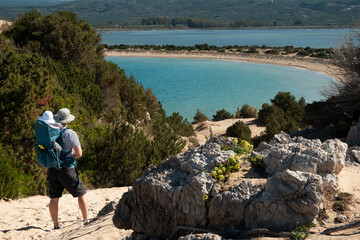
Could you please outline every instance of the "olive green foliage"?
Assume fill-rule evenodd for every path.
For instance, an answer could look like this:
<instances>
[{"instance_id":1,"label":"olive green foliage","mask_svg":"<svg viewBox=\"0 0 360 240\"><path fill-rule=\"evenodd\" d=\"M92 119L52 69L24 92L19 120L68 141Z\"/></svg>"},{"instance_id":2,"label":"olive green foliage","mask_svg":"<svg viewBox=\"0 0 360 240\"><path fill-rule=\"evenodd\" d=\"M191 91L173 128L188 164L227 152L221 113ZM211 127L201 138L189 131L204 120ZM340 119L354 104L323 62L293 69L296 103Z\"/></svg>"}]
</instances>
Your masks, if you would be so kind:
<instances>
[{"instance_id":1,"label":"olive green foliage","mask_svg":"<svg viewBox=\"0 0 360 240\"><path fill-rule=\"evenodd\" d=\"M283 131L287 133L291 133L299 129L302 123L304 108L305 103L303 97L298 101L296 101L295 97L288 92L280 92L271 100L272 106L266 103L262 105L262 108L259 112L258 119L266 126L265 135L263 136L264 140L270 140L273 136L281 131Z\"/></svg>"},{"instance_id":2,"label":"olive green foliage","mask_svg":"<svg viewBox=\"0 0 360 240\"><path fill-rule=\"evenodd\" d=\"M258 111L257 108L255 108L247 104L244 104L239 111L239 109L237 109L235 116L237 118L257 118Z\"/></svg>"},{"instance_id":3,"label":"olive green foliage","mask_svg":"<svg viewBox=\"0 0 360 240\"><path fill-rule=\"evenodd\" d=\"M233 115L228 111L224 109L220 109L222 110L218 110L214 116L213 114L213 121L218 121L226 119L230 119L233 118Z\"/></svg>"},{"instance_id":4,"label":"olive green foliage","mask_svg":"<svg viewBox=\"0 0 360 240\"><path fill-rule=\"evenodd\" d=\"M231 126L227 128L226 133L227 136L232 137L238 138L244 140L250 141L251 139L251 132L250 128L241 121L238 121Z\"/></svg>"},{"instance_id":5,"label":"olive green foliage","mask_svg":"<svg viewBox=\"0 0 360 240\"><path fill-rule=\"evenodd\" d=\"M46 110L56 111L67 106L77 119L68 126L78 133L83 149L83 157L77 161L81 175L87 178L91 186L117 186L130 184L150 164L157 164L162 160L181 151L185 144L180 135L192 135L191 125L179 115L175 114L167 118L161 105L150 89L145 89L132 76L127 77L124 71L113 63L104 60L99 37L89 24L77 19L75 14L63 11L52 14L42 15L37 11L32 11L15 20L11 28L0 36L0 143L4 149L10 149L13 154L1 155L2 160L7 157L11 159L3 164L7 166L4 179L17 179L21 183L25 177L29 183L24 191L20 186L15 194L8 189L2 189L0 197L18 197L24 195L43 194L47 191L44 175L45 169L38 166L36 162L35 139L33 125L36 119ZM14 154L16 161L11 160ZM8 184L5 188L13 187Z\"/></svg>"},{"instance_id":6,"label":"olive green foliage","mask_svg":"<svg viewBox=\"0 0 360 240\"><path fill-rule=\"evenodd\" d=\"M253 21L249 19L239 19L237 20L236 20L231 23L230 23L229 27L233 28L246 27L257 27L269 25L264 21Z\"/></svg>"},{"instance_id":7,"label":"olive green foliage","mask_svg":"<svg viewBox=\"0 0 360 240\"><path fill-rule=\"evenodd\" d=\"M188 121L187 119L184 120L182 116L177 112L173 112L171 116L167 117L167 119L171 128L179 135L188 137L194 135L194 130L192 126Z\"/></svg>"},{"instance_id":8,"label":"olive green foliage","mask_svg":"<svg viewBox=\"0 0 360 240\"><path fill-rule=\"evenodd\" d=\"M197 109L196 113L193 119L194 119L194 123L203 122L207 120L208 120L207 116L204 114L198 109Z\"/></svg>"},{"instance_id":9,"label":"olive green foliage","mask_svg":"<svg viewBox=\"0 0 360 240\"><path fill-rule=\"evenodd\" d=\"M37 186L33 183L34 177L30 174L25 174L22 169L21 162L17 161L12 151L7 147L4 149L0 143L0 166L1 164L0 173L0 198L15 198L25 196L34 191L36 191Z\"/></svg>"},{"instance_id":10,"label":"olive green foliage","mask_svg":"<svg viewBox=\"0 0 360 240\"><path fill-rule=\"evenodd\" d=\"M211 20L208 20L196 18L175 18L171 19L168 17L148 17L150 18L146 18L142 19L141 24L144 25L154 25L173 26L182 25L191 28L211 28L226 27L226 24L224 23Z\"/></svg>"}]
</instances>

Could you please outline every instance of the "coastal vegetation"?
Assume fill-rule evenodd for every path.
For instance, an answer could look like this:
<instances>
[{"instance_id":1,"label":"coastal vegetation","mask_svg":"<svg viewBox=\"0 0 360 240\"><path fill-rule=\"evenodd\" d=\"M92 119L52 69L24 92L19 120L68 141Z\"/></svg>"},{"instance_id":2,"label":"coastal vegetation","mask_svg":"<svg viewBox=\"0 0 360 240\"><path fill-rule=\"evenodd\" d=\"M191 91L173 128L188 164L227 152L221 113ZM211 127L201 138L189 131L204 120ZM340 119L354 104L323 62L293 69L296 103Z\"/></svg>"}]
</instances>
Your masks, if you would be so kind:
<instances>
[{"instance_id":1,"label":"coastal vegetation","mask_svg":"<svg viewBox=\"0 0 360 240\"><path fill-rule=\"evenodd\" d=\"M220 121L226 119L232 118L234 117L233 114L223 108L223 109L218 110L213 116L213 121Z\"/></svg>"},{"instance_id":2,"label":"coastal vegetation","mask_svg":"<svg viewBox=\"0 0 360 240\"><path fill-rule=\"evenodd\" d=\"M197 110L195 116L193 117L194 121L193 123L203 122L209 119L208 118L208 117L198 109Z\"/></svg>"},{"instance_id":3,"label":"coastal vegetation","mask_svg":"<svg viewBox=\"0 0 360 240\"><path fill-rule=\"evenodd\" d=\"M127 77L122 69L110 62L105 61L99 35L87 22L78 19L74 13L64 11L43 15L36 11L31 11L18 18L7 31L0 35L0 123L0 158L3 168L0 178L1 185L0 198L11 198L46 193L47 188L44 176L45 169L38 166L36 161L35 140L33 125L36 119L46 110L56 111L61 108L68 107L77 119L69 126L78 133L84 152L83 157L78 160L78 168L83 179L89 186L104 187L130 185L149 164L157 165L160 161L181 151L186 143L180 136L190 136L193 132L191 125L177 113L167 117L161 105L150 89L145 89L132 77Z\"/></svg>"},{"instance_id":4,"label":"coastal vegetation","mask_svg":"<svg viewBox=\"0 0 360 240\"><path fill-rule=\"evenodd\" d=\"M316 58L321 59L330 59L331 57L332 49L323 48L297 47L290 46L280 47L271 47L263 45L261 46L254 45L250 46L237 46L239 45L231 46L233 45L223 46L219 47L219 46L204 44L197 44L193 46L186 46L164 45L161 46L157 45L129 45L123 44L115 45L111 45L103 44L104 48L108 50L136 51L156 51L160 52L164 51L175 52L179 51L196 52L214 52L232 54L257 54L261 52L266 55L277 55L275 56L288 55L295 56Z\"/></svg>"},{"instance_id":5,"label":"coastal vegetation","mask_svg":"<svg viewBox=\"0 0 360 240\"><path fill-rule=\"evenodd\" d=\"M311 26L320 27L330 27L353 26L360 15L360 8L357 0L345 0L341 1L333 0L278 0L272 1L268 0L248 1L236 0L232 1L218 0L199 1L201 0L185 1L176 0L172 1L161 0L151 1L140 0L134 1L101 0L75 1L42 1L30 2L25 0L7 1L0 3L0 16L10 21L20 13L26 12L32 8L44 13L53 13L60 10L65 10L73 12L96 28L129 29L180 28L217 28L272 27L286 26L297 27Z\"/></svg>"},{"instance_id":6,"label":"coastal vegetation","mask_svg":"<svg viewBox=\"0 0 360 240\"><path fill-rule=\"evenodd\" d=\"M243 140L250 141L251 139L251 131L248 126L245 125L242 121L238 121L228 128L227 127L226 134L228 136L238 138Z\"/></svg>"}]
</instances>

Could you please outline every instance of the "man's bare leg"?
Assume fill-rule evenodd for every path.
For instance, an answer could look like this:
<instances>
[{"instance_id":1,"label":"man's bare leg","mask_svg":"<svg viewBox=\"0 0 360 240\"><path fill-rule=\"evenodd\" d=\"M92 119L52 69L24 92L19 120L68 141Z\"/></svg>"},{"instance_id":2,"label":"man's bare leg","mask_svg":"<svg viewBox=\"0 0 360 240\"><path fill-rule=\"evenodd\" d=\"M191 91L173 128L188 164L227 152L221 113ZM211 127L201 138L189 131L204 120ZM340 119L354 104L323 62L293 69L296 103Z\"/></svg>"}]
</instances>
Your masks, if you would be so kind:
<instances>
[{"instance_id":1,"label":"man's bare leg","mask_svg":"<svg viewBox=\"0 0 360 240\"><path fill-rule=\"evenodd\" d=\"M78 198L78 204L82 214L83 218L85 221L85 223L88 218L88 200L87 202L86 194L83 195L79 197Z\"/></svg>"},{"instance_id":2,"label":"man's bare leg","mask_svg":"<svg viewBox=\"0 0 360 240\"><path fill-rule=\"evenodd\" d=\"M58 216L58 208L59 198L54 198L50 200L49 209L52 220L54 224L54 228L58 228L59 227Z\"/></svg>"}]
</instances>

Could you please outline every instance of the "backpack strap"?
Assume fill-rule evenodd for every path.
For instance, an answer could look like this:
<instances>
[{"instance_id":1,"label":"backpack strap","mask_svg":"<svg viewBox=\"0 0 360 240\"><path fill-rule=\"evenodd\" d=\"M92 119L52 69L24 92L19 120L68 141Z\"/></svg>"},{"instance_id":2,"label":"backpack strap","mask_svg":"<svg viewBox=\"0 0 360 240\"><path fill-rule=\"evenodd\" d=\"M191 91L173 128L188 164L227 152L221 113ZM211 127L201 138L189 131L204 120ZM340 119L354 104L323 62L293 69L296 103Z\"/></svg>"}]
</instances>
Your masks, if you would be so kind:
<instances>
[{"instance_id":1,"label":"backpack strap","mask_svg":"<svg viewBox=\"0 0 360 240\"><path fill-rule=\"evenodd\" d=\"M67 157L68 154L71 153L72 150L66 151L64 150L64 146L63 137L64 133L70 128L65 128L61 130L60 136L57 140L58 144L59 143L63 150L61 151L60 158L62 161L62 167L69 167L76 166L76 162L74 158L72 157Z\"/></svg>"}]
</instances>

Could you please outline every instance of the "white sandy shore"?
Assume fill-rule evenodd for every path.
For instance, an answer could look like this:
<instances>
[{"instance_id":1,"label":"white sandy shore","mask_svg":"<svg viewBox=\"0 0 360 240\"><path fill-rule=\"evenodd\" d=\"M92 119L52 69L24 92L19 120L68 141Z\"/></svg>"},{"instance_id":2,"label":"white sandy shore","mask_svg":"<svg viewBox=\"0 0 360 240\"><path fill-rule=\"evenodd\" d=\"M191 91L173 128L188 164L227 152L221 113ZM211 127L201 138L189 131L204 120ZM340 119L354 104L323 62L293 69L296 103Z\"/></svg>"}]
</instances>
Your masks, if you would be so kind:
<instances>
[{"instance_id":1,"label":"white sandy shore","mask_svg":"<svg viewBox=\"0 0 360 240\"><path fill-rule=\"evenodd\" d=\"M222 60L232 61L239 62L245 62L263 64L279 65L283 66L294 67L311 71L322 73L332 77L337 80L341 79L341 72L339 68L332 64L327 60L317 60L307 57L297 57L293 55L287 55L279 56L260 54L223 53L213 52L200 52L191 51L193 52L183 51L159 51L125 50L109 50L105 52L105 56L137 57L148 57L171 58L205 59Z\"/></svg>"}]
</instances>

